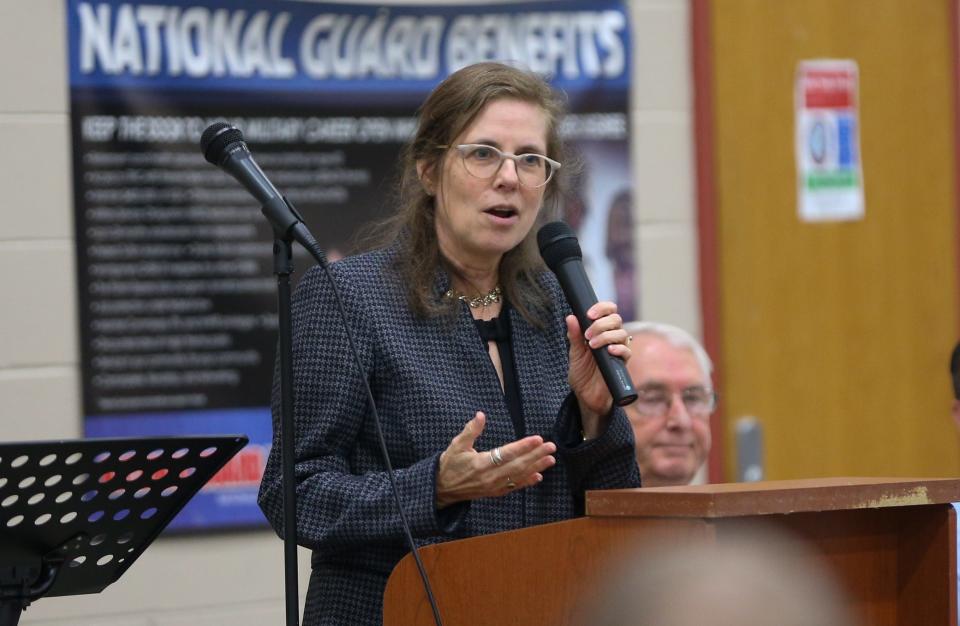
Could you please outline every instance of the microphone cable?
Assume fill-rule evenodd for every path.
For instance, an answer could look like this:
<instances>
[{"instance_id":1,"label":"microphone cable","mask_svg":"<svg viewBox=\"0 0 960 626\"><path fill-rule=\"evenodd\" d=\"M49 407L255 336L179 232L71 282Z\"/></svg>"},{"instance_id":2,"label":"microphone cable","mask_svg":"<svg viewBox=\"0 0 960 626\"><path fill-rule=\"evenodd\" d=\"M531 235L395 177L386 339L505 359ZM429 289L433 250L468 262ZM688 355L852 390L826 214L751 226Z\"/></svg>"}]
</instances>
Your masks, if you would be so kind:
<instances>
[{"instance_id":1,"label":"microphone cable","mask_svg":"<svg viewBox=\"0 0 960 626\"><path fill-rule=\"evenodd\" d=\"M333 294L347 337L358 374L362 380L368 403L371 411L381 453L384 462L406 541L409 546L426 593L433 615L436 626L443 626L438 606L436 602L428 576L419 553L419 549L413 538L396 481L395 472L390 459L377 407L355 345L353 336L337 285L330 271L325 254L317 243L313 242L307 248L324 272Z\"/></svg>"},{"instance_id":2,"label":"microphone cable","mask_svg":"<svg viewBox=\"0 0 960 626\"><path fill-rule=\"evenodd\" d=\"M263 213L270 223L277 237L297 241L309 252L324 271L333 293L347 336L358 374L362 379L368 402L373 417L379 445L406 540L413 556L432 610L436 626L443 626L429 580L406 517L373 395L363 369L340 295L329 269L325 254L290 202L281 195L254 161L239 129L225 122L215 122L206 128L201 137L200 146L206 160L230 174L248 190L261 204ZM238 154L244 158L237 159Z\"/></svg>"}]
</instances>

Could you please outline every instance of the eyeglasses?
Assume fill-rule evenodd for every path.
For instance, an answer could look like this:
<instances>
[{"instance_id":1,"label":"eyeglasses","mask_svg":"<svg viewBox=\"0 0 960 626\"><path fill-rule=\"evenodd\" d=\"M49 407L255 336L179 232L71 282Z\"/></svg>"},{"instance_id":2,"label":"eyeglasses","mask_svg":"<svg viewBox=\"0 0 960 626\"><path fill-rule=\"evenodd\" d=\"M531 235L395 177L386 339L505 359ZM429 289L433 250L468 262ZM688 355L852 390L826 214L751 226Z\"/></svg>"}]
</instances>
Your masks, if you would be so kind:
<instances>
[{"instance_id":1,"label":"eyeglasses","mask_svg":"<svg viewBox=\"0 0 960 626\"><path fill-rule=\"evenodd\" d=\"M460 154L465 168L469 174L477 178L486 179L494 177L502 166L505 159L511 159L515 163L518 179L521 185L530 188L538 188L547 184L551 179L556 171L561 168L561 163L539 154L529 153L517 155L504 152L492 146L481 144L462 144L454 147Z\"/></svg>"},{"instance_id":2,"label":"eyeglasses","mask_svg":"<svg viewBox=\"0 0 960 626\"><path fill-rule=\"evenodd\" d=\"M675 395L679 395L688 414L692 417L705 419L712 413L716 406L716 393L712 390L699 386L689 387L677 392L673 392L661 385L637 389L638 397L634 405L641 414L647 417L661 417L668 414L672 406Z\"/></svg>"}]
</instances>

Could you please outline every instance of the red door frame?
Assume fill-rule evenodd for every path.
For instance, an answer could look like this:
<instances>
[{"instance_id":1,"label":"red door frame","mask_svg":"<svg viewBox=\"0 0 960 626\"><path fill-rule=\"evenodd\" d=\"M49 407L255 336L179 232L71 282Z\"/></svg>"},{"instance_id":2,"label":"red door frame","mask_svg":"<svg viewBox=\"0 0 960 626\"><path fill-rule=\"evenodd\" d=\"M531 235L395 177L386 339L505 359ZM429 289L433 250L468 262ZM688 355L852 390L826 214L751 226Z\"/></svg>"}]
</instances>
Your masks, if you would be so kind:
<instances>
[{"instance_id":1,"label":"red door frame","mask_svg":"<svg viewBox=\"0 0 960 626\"><path fill-rule=\"evenodd\" d=\"M699 286L704 347L710 355L715 366L713 376L715 388L721 391L719 406L711 418L711 429L714 441L708 459L708 481L713 482L724 482L724 407L722 397L722 368L719 269L720 256L717 246L717 199L714 166L714 122L712 56L709 0L691 0L691 22L694 122L697 218L699 257Z\"/></svg>"}]
</instances>

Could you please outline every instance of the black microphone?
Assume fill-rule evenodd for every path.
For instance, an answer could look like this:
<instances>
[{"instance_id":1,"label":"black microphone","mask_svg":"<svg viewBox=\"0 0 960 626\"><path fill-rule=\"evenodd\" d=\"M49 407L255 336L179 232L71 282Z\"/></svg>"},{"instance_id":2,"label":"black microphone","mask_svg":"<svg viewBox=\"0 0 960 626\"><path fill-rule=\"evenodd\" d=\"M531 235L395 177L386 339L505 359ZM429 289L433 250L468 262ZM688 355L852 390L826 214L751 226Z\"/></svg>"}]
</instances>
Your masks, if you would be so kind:
<instances>
[{"instance_id":1,"label":"black microphone","mask_svg":"<svg viewBox=\"0 0 960 626\"><path fill-rule=\"evenodd\" d=\"M598 300L583 266L581 249L575 234L567 224L561 221L556 221L544 225L538 232L537 238L540 252L546 264L556 276L567 300L580 325L581 329L585 331L593 322L587 318L586 312ZM600 348L591 350L616 405L623 406L631 403L637 399L637 394L623 360L610 354L605 346Z\"/></svg>"},{"instance_id":2,"label":"black microphone","mask_svg":"<svg viewBox=\"0 0 960 626\"><path fill-rule=\"evenodd\" d=\"M295 208L275 187L254 160L240 130L225 122L215 122L206 128L201 137L200 146L206 160L231 175L247 189L262 206L261 210L270 223L277 237L284 240L291 238L316 254L323 254L318 244L303 222L302 218Z\"/></svg>"}]
</instances>

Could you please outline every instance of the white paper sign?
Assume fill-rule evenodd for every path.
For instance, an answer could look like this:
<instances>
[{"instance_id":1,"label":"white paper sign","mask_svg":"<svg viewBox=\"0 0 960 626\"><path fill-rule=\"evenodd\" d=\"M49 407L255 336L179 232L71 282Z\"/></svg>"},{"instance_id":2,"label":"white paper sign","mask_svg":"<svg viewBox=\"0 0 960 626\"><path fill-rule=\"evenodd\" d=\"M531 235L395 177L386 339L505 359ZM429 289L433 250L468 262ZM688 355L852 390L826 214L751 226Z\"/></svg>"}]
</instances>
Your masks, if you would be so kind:
<instances>
[{"instance_id":1,"label":"white paper sign","mask_svg":"<svg viewBox=\"0 0 960 626\"><path fill-rule=\"evenodd\" d=\"M845 221L862 219L864 215L863 177L860 156L858 102L858 66L854 60L812 60L800 62L797 69L795 91L796 145L798 204L799 218L804 221Z\"/></svg>"}]
</instances>

